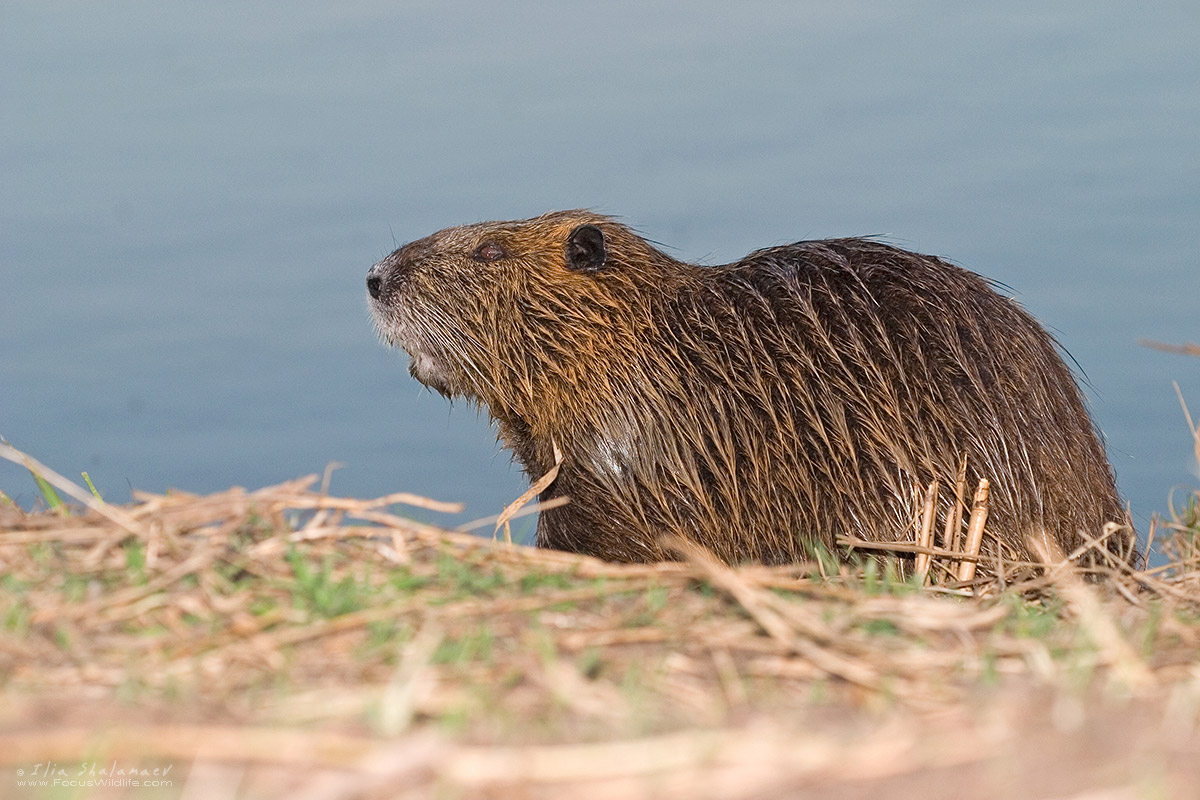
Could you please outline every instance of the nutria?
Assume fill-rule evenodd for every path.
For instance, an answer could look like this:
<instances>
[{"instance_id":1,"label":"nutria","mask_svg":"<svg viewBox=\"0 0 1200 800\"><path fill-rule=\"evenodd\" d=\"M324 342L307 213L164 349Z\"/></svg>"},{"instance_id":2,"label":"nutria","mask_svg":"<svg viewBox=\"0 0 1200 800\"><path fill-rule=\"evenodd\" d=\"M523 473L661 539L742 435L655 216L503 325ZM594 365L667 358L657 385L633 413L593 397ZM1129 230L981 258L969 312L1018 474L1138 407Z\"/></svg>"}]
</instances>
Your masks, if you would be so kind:
<instances>
[{"instance_id":1,"label":"nutria","mask_svg":"<svg viewBox=\"0 0 1200 800\"><path fill-rule=\"evenodd\" d=\"M1027 560L1026 535L1046 532L1068 553L1108 522L1126 520L1113 475L1074 380L1051 338L1028 313L978 275L943 261L861 237L802 242L759 250L734 263L708 267L674 260L617 220L585 211L565 211L523 221L479 223L445 230L403 246L372 267L367 276L370 310L381 338L411 354L410 374L448 397L464 396L488 407L503 440L534 480L552 469L558 449L562 465L541 499L567 496L570 502L540 515L537 544L618 561L650 561L671 556L660 541L664 534L684 535L727 561L792 562L843 534L879 541L911 539L921 490L935 478L951 486L965 453L970 487L981 477L991 480L991 506L983 552ZM938 498L941 516L954 502L946 488Z\"/></svg>"}]
</instances>

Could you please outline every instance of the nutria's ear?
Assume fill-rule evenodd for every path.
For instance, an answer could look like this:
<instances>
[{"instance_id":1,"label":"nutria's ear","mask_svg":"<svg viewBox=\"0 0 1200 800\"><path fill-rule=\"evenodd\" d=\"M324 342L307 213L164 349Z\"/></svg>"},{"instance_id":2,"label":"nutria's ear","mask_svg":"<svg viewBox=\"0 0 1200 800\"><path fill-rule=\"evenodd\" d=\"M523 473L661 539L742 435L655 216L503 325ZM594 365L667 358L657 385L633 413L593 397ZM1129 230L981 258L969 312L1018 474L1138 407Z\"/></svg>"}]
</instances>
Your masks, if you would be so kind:
<instances>
[{"instance_id":1,"label":"nutria's ear","mask_svg":"<svg viewBox=\"0 0 1200 800\"><path fill-rule=\"evenodd\" d=\"M606 250L603 232L596 225L584 224L574 229L567 240L565 250L567 265L572 270L583 272L593 272L601 269L604 265L606 257Z\"/></svg>"}]
</instances>

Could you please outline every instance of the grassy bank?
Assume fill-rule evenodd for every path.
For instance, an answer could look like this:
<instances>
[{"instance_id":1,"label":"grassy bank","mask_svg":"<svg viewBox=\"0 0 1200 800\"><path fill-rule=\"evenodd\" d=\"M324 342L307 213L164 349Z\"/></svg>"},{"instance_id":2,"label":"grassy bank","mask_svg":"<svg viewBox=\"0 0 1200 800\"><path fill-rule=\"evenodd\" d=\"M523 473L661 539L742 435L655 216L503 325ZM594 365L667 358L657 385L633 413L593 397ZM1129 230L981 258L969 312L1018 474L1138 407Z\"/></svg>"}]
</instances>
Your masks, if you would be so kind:
<instances>
[{"instance_id":1,"label":"grassy bank","mask_svg":"<svg viewBox=\"0 0 1200 800\"><path fill-rule=\"evenodd\" d=\"M675 564L622 566L445 531L404 517L406 507L438 505L406 494L368 501L330 496L313 475L281 486L208 495L138 495L130 506L108 506L73 488L92 507L31 512L0 504L0 797L329 797L774 797L1193 798L1200 783L1200 523L1194 496L1181 517L1156 526L1155 539L1170 563L1150 569L1113 564L1102 582L1085 581L1070 561L1020 566L968 583L924 587L871 559L854 568L827 563L729 569L694 551Z\"/></svg>"}]
</instances>

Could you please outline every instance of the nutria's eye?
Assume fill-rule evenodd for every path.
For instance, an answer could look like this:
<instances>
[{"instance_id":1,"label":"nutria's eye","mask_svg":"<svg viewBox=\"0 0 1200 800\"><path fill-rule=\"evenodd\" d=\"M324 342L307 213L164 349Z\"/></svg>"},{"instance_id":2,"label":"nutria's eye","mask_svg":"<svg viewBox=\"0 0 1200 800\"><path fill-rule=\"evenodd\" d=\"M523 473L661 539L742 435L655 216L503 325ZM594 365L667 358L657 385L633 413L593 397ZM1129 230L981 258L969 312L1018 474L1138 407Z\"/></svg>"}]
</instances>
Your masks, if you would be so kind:
<instances>
[{"instance_id":1,"label":"nutria's eye","mask_svg":"<svg viewBox=\"0 0 1200 800\"><path fill-rule=\"evenodd\" d=\"M500 246L491 242L485 242L476 248L472 256L475 260L487 262L496 261L506 256L506 251Z\"/></svg>"}]
</instances>

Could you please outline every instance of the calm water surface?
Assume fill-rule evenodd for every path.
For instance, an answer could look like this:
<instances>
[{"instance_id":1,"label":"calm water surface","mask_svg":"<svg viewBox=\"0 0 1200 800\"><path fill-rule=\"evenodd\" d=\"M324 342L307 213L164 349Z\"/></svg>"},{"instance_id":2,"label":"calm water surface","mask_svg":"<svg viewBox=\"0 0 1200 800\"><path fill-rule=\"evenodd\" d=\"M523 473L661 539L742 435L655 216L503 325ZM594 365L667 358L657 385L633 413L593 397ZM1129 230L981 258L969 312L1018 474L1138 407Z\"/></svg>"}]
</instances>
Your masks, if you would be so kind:
<instances>
[{"instance_id":1,"label":"calm water surface","mask_svg":"<svg viewBox=\"0 0 1200 800\"><path fill-rule=\"evenodd\" d=\"M989 8L930 1L894 8L840 1L809 3L290 3L277 10L238 4L0 3L0 435L68 475L87 469L105 496L120 502L136 489L256 487L342 463L333 490L361 496L404 490L468 502L467 518L495 512L526 485L482 417L464 403L451 406L407 377L404 359L375 342L364 307L364 271L398 244L450 225L579 206L617 214L682 258L715 264L767 245L828 236L883 234L902 246L945 256L1007 284L1071 351L1088 375L1094 412L1138 520L1165 508L1170 487L1199 482L1173 379L1200 417L1200 360L1145 350L1136 339L1200 340L1200 264L1195 251L1200 203L1200 3L1009 3ZM35 495L27 473L0 463L0 489L29 504Z\"/></svg>"}]
</instances>

